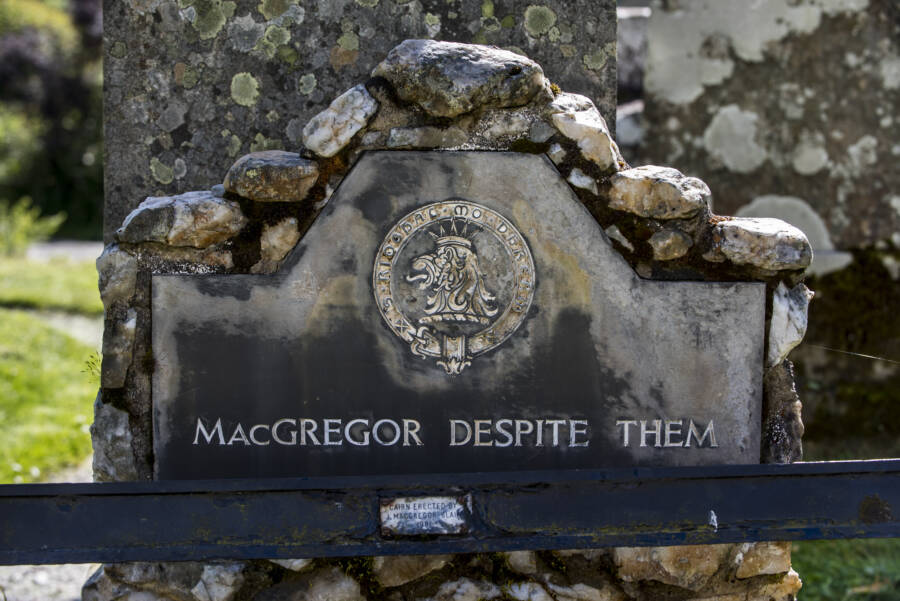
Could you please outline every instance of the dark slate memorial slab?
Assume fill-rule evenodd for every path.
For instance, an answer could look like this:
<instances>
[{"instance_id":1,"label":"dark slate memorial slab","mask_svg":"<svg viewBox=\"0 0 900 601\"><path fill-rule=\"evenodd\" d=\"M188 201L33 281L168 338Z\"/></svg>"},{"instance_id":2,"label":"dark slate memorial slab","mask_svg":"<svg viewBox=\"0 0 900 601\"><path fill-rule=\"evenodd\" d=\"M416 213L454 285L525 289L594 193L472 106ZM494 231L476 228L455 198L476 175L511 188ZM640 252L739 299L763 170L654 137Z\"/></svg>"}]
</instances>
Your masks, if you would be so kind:
<instances>
[{"instance_id":1,"label":"dark slate memorial slab","mask_svg":"<svg viewBox=\"0 0 900 601\"><path fill-rule=\"evenodd\" d=\"M432 473L759 462L765 284L650 281L636 276L546 157L512 152L365 152L276 275L153 276L154 424L157 478L166 479Z\"/></svg>"}]
</instances>

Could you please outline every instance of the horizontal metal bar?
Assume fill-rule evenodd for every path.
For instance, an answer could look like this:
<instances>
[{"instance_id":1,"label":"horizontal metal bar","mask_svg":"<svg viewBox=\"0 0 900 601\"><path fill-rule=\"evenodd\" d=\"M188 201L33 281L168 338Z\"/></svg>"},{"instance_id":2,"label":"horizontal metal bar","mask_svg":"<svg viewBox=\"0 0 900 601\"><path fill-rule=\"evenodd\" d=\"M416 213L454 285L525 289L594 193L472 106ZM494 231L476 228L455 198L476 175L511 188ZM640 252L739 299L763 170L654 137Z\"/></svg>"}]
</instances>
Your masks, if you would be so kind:
<instances>
[{"instance_id":1,"label":"horizontal metal bar","mask_svg":"<svg viewBox=\"0 0 900 601\"><path fill-rule=\"evenodd\" d=\"M693 544L749 541L900 536L900 459L772 465L623 469L575 471L414 475L340 478L15 485L0 485L0 564L268 558L441 553L507 550ZM382 535L379 520L379 501L385 498L471 494L474 508L466 534L390 538Z\"/></svg>"}]
</instances>

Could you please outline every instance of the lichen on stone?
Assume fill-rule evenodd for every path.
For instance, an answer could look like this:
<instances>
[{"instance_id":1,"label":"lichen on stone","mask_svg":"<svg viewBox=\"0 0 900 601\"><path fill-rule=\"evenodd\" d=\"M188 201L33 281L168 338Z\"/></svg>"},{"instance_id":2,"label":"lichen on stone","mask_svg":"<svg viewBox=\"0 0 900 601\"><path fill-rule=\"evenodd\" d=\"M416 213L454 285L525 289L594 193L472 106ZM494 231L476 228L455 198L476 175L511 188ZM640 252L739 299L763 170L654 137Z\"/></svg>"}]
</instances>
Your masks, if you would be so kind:
<instances>
[{"instance_id":1,"label":"lichen on stone","mask_svg":"<svg viewBox=\"0 0 900 601\"><path fill-rule=\"evenodd\" d=\"M526 31L534 37L538 37L549 32L549 31L555 24L557 20L557 14L550 8L543 5L529 5L524 12L524 19Z\"/></svg>"},{"instance_id":2,"label":"lichen on stone","mask_svg":"<svg viewBox=\"0 0 900 601\"><path fill-rule=\"evenodd\" d=\"M311 73L307 73L300 77L298 83L298 91L302 94L307 96L315 90L317 83L315 74Z\"/></svg>"},{"instance_id":3,"label":"lichen on stone","mask_svg":"<svg viewBox=\"0 0 900 601\"><path fill-rule=\"evenodd\" d=\"M158 182L165 185L171 183L174 179L174 173L173 168L163 163L158 157L152 157L150 163L150 170L154 179Z\"/></svg>"},{"instance_id":4,"label":"lichen on stone","mask_svg":"<svg viewBox=\"0 0 900 601\"><path fill-rule=\"evenodd\" d=\"M232 77L230 90L232 99L236 104L247 107L255 105L260 95L259 88L259 82L253 75L247 72L241 72L236 74Z\"/></svg>"},{"instance_id":5,"label":"lichen on stone","mask_svg":"<svg viewBox=\"0 0 900 601\"><path fill-rule=\"evenodd\" d=\"M181 3L185 8L190 7L195 11L195 17L192 21L192 26L198 33L201 40L206 40L216 37L229 19L233 16L236 8L236 3L230 0L187 0Z\"/></svg>"}]
</instances>

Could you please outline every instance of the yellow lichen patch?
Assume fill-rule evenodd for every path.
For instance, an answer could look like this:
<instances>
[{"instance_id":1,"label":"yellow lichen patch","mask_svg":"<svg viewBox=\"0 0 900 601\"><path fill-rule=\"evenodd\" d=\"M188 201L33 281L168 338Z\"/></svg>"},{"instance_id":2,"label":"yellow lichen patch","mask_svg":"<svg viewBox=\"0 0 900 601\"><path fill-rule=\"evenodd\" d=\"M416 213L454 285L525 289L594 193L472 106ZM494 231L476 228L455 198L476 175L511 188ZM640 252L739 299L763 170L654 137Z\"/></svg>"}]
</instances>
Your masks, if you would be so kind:
<instances>
[{"instance_id":1,"label":"yellow lichen patch","mask_svg":"<svg viewBox=\"0 0 900 601\"><path fill-rule=\"evenodd\" d=\"M552 27L556 24L557 16L555 12L547 6L539 5L529 5L526 9L524 14L526 31L534 37L538 37L549 32Z\"/></svg>"},{"instance_id":2,"label":"yellow lichen patch","mask_svg":"<svg viewBox=\"0 0 900 601\"><path fill-rule=\"evenodd\" d=\"M359 38L354 32L345 32L337 39L338 46L342 49L348 51L355 51L359 49Z\"/></svg>"},{"instance_id":3,"label":"yellow lichen patch","mask_svg":"<svg viewBox=\"0 0 900 601\"><path fill-rule=\"evenodd\" d=\"M233 101L239 105L249 107L255 105L259 96L259 83L255 77L249 73L245 72L241 72L233 76L230 88Z\"/></svg>"},{"instance_id":4,"label":"yellow lichen patch","mask_svg":"<svg viewBox=\"0 0 900 601\"><path fill-rule=\"evenodd\" d=\"M158 158L153 157L150 162L150 170L153 177L159 183L166 185L171 183L174 179L174 172L172 168L164 164Z\"/></svg>"},{"instance_id":5,"label":"yellow lichen patch","mask_svg":"<svg viewBox=\"0 0 900 601\"><path fill-rule=\"evenodd\" d=\"M275 19L283 14L293 5L297 4L297 0L262 0L256 9L268 20Z\"/></svg>"},{"instance_id":6,"label":"yellow lichen patch","mask_svg":"<svg viewBox=\"0 0 900 601\"><path fill-rule=\"evenodd\" d=\"M194 17L191 22L193 27L199 34L200 40L215 38L224 26L227 20L233 16L236 8L235 2L228 0L188 0L182 3L185 8L192 8L194 12Z\"/></svg>"}]
</instances>

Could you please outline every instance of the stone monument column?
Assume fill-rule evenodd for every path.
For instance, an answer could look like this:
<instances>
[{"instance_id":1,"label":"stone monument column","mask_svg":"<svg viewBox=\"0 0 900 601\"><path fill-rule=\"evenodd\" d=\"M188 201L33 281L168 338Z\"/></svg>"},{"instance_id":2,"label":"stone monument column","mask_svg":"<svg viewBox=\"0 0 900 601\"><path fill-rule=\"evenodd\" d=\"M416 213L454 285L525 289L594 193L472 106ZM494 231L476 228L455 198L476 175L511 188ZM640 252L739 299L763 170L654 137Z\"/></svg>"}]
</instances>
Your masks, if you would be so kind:
<instances>
[{"instance_id":1,"label":"stone monument column","mask_svg":"<svg viewBox=\"0 0 900 601\"><path fill-rule=\"evenodd\" d=\"M302 145L302 126L342 91L367 78L371 70L393 46L408 38L424 38L493 45L528 55L544 67L552 81L564 89L591 97L608 123L615 123L616 87L616 12L614 0L549 0L531 3L508 0L317 0L108 0L104 1L105 241L109 243L124 218L146 197L168 195L198 189L218 179L231 162L249 152L278 149L295 150Z\"/></svg>"}]
</instances>

